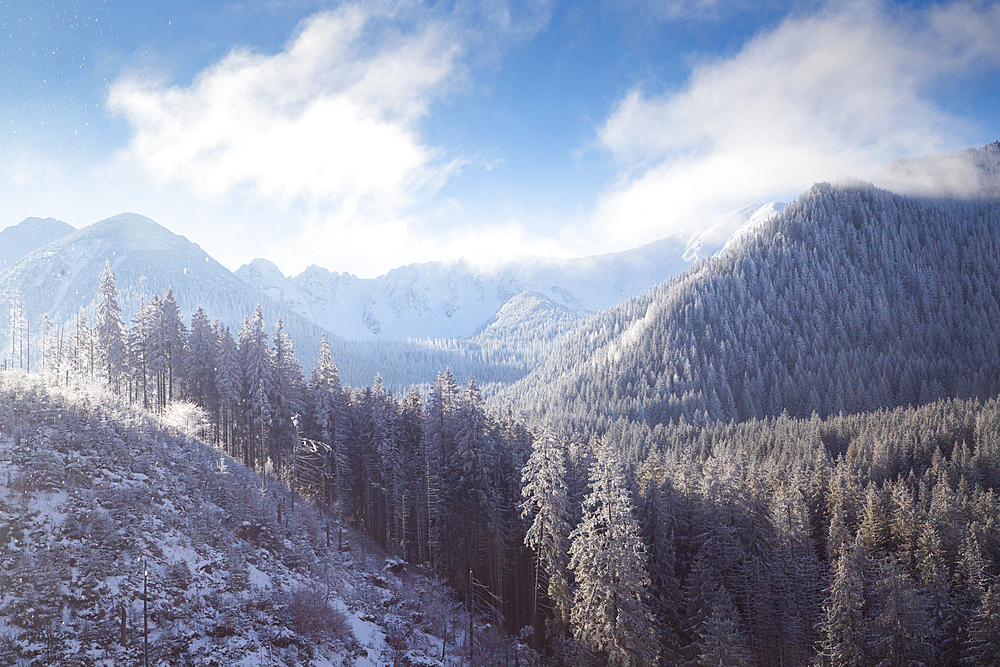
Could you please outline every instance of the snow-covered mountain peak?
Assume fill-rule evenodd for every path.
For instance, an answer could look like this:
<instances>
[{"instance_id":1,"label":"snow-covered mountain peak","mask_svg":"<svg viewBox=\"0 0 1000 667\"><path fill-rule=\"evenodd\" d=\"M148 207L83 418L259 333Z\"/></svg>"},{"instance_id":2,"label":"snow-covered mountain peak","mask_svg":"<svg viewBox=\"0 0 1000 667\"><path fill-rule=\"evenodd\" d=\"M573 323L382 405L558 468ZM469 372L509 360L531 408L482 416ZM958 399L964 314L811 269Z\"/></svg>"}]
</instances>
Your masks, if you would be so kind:
<instances>
[{"instance_id":1,"label":"snow-covered mountain peak","mask_svg":"<svg viewBox=\"0 0 1000 667\"><path fill-rule=\"evenodd\" d=\"M717 219L707 225L704 230L692 237L685 248L684 257L685 261L692 262L716 254L784 208L785 204L781 202L773 202L765 204L750 204Z\"/></svg>"},{"instance_id":2,"label":"snow-covered mountain peak","mask_svg":"<svg viewBox=\"0 0 1000 667\"><path fill-rule=\"evenodd\" d=\"M294 311L342 337L357 340L404 340L410 338L469 338L489 325L509 300L528 291L578 315L589 315L643 292L687 268L694 260L719 253L734 236L747 233L784 206L779 203L749 205L711 222L695 235L675 235L631 250L574 259L528 257L497 264L479 265L463 259L417 263L399 267L373 279L332 272L314 265L294 277L285 277L275 265L259 258L235 272L248 285L288 304Z\"/></svg>"},{"instance_id":3,"label":"snow-covered mountain peak","mask_svg":"<svg viewBox=\"0 0 1000 667\"><path fill-rule=\"evenodd\" d=\"M74 227L64 222L51 218L28 217L20 223L6 228L0 231L0 271L12 266L25 256L36 250L76 231Z\"/></svg>"}]
</instances>

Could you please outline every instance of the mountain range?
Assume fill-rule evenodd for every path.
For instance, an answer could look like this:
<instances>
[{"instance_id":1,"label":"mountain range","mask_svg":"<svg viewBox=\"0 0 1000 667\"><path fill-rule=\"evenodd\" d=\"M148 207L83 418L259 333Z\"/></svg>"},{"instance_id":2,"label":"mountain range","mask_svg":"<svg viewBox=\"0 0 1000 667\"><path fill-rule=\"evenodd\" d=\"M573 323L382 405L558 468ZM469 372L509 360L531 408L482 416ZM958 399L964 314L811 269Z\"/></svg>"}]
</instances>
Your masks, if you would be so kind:
<instances>
[{"instance_id":1,"label":"mountain range","mask_svg":"<svg viewBox=\"0 0 1000 667\"><path fill-rule=\"evenodd\" d=\"M296 277L285 277L274 264L259 258L231 273L196 244L141 215L124 213L77 230L58 220L31 218L4 231L5 268L0 273L0 303L9 303L19 294L33 339L37 339L44 314L57 326L67 325L81 308L93 315L100 273L107 260L115 273L126 323L147 299L172 287L185 320L200 306L235 332L259 302L270 324L280 315L297 346L300 363L308 368L322 335L328 336L346 382L358 385L369 382L379 372L386 383L399 389L428 381L445 366L462 375L474 375L485 384L514 381L542 362L554 344L586 318L681 271L699 259L718 252L781 209L781 203L745 207L710 223L696 233L670 237L629 251L570 260L534 257L484 269L463 260L406 265L371 280L312 266ZM9 348L10 323L0 332L0 351Z\"/></svg>"}]
</instances>

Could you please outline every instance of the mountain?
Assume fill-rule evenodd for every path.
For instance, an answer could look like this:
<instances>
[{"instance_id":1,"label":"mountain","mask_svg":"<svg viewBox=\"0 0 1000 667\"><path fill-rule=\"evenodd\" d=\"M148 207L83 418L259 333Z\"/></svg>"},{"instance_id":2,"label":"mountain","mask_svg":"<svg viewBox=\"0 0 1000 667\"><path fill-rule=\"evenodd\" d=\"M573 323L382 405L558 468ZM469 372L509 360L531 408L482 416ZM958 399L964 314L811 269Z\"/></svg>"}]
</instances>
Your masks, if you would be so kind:
<instances>
[{"instance_id":1,"label":"mountain","mask_svg":"<svg viewBox=\"0 0 1000 667\"><path fill-rule=\"evenodd\" d=\"M388 386L401 393L411 386L430 382L442 369L451 368L459 377L476 376L483 384L513 382L531 370L521 354L495 353L484 359L483 346L477 343L422 340L412 341L344 340L296 312L279 293L264 291L238 278L196 244L141 215L124 213L88 226L30 252L0 273L0 304L9 304L21 297L31 341L31 366L39 369L42 319L46 314L58 329L61 325L69 336L78 310L86 309L92 322L101 271L108 260L115 274L125 324L154 293L162 295L172 286L185 323L200 305L211 318L219 319L236 336L244 318L260 303L269 327L280 316L295 345L298 361L306 370L311 369L321 336L327 335L344 383L356 386L368 384L380 373ZM10 359L10 308L0 308L0 359ZM532 330L526 325L524 335Z\"/></svg>"},{"instance_id":2,"label":"mountain","mask_svg":"<svg viewBox=\"0 0 1000 667\"><path fill-rule=\"evenodd\" d=\"M872 180L875 185L903 195L933 197L985 198L1000 198L1000 140L977 148L967 148L944 155L934 155L894 161L878 172Z\"/></svg>"},{"instance_id":3,"label":"mountain","mask_svg":"<svg viewBox=\"0 0 1000 667\"><path fill-rule=\"evenodd\" d=\"M197 307L202 306L211 318L218 318L236 334L244 317L251 314L257 302L263 306L268 322L282 316L291 335L312 353L324 331L251 289L191 241L168 230L147 217L131 213L124 213L90 225L34 250L0 273L0 303L8 303L18 294L23 299L26 318L37 340L44 314L56 325L69 325L81 307L93 315L101 272L107 261L115 273L123 318L127 325L143 303L154 293L164 295L168 288L173 288L184 319L188 321ZM8 350L10 328L6 325L0 333L1 350Z\"/></svg>"},{"instance_id":4,"label":"mountain","mask_svg":"<svg viewBox=\"0 0 1000 667\"><path fill-rule=\"evenodd\" d=\"M671 236L632 250L576 259L530 258L486 268L461 260L454 262L432 262L403 266L371 280L312 266L297 276L286 278L274 264L259 258L235 272L244 282L272 298L287 303L294 311L346 339L381 340L469 338L489 323L511 298L528 291L580 315L591 315L646 290L681 271L700 258L713 255L779 211L784 204L749 205L711 222L695 234Z\"/></svg>"},{"instance_id":5,"label":"mountain","mask_svg":"<svg viewBox=\"0 0 1000 667\"><path fill-rule=\"evenodd\" d=\"M45 218L29 217L20 223L6 228L0 231L0 273L33 251L74 232L75 228L68 224L52 218Z\"/></svg>"},{"instance_id":6,"label":"mountain","mask_svg":"<svg viewBox=\"0 0 1000 667\"><path fill-rule=\"evenodd\" d=\"M143 665L146 641L150 665L310 665L314 666L395 664L426 665L458 664L470 616L441 583L395 558L382 557L377 546L346 526L340 538L337 520L272 478L263 478L196 438L199 415L188 404L155 416L104 391L83 387L52 387L41 376L0 371L0 632L0 665ZM476 641L527 659L529 651L482 622L475 625Z\"/></svg>"},{"instance_id":7,"label":"mountain","mask_svg":"<svg viewBox=\"0 0 1000 667\"><path fill-rule=\"evenodd\" d=\"M841 186L817 185L793 204L721 253L640 297L632 298L585 323L543 366L501 394L526 410L536 410L592 427L622 418L652 426L683 418L688 422L744 420L788 413L794 416L825 415L926 403L943 397L984 398L1000 395L1000 203L997 199L908 198L859 183Z\"/></svg>"},{"instance_id":8,"label":"mountain","mask_svg":"<svg viewBox=\"0 0 1000 667\"><path fill-rule=\"evenodd\" d=\"M286 278L270 261L256 260L233 275L196 244L141 215L124 213L75 231L55 221L31 219L5 232L25 241L10 245L12 263L0 273L0 304L23 298L33 364L39 364L42 315L58 326L67 327L82 307L93 317L100 274L107 260L115 273L126 324L153 293L162 295L172 286L185 322L199 305L237 334L244 317L260 302L269 325L280 315L295 344L299 363L309 371L321 336L327 334L344 382L359 387L381 374L385 383L397 391L432 380L441 369L450 368L458 377L477 376L487 394L528 374L584 317L643 291L702 257L715 253L780 209L782 205L749 206L717 220L695 235L672 237L626 252L571 260L535 258L484 270L465 262L416 264L398 268L374 280L335 273L313 266L294 278ZM0 329L0 350L10 350L10 323Z\"/></svg>"}]
</instances>

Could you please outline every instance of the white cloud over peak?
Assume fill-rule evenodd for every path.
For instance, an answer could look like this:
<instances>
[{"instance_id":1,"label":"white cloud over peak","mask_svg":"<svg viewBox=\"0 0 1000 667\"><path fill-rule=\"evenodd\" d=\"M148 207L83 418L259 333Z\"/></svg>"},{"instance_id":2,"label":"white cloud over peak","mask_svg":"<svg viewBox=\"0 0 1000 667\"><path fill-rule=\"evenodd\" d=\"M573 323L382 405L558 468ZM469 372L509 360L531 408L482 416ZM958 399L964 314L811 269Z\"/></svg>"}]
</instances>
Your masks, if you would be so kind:
<instances>
[{"instance_id":1,"label":"white cloud over peak","mask_svg":"<svg viewBox=\"0 0 1000 667\"><path fill-rule=\"evenodd\" d=\"M970 129L937 105L927 92L940 81L1000 65L1000 6L958 2L909 13L881 3L844 3L806 17L790 17L774 30L757 36L732 57L696 66L684 88L656 95L635 88L622 99L599 132L599 140L621 164L623 177L601 200L596 223L627 245L691 226L752 200L793 196L815 182L847 175L865 177L892 159L962 146Z\"/></svg>"},{"instance_id":2,"label":"white cloud over peak","mask_svg":"<svg viewBox=\"0 0 1000 667\"><path fill-rule=\"evenodd\" d=\"M447 24L427 18L408 31L400 28L391 10L382 5L350 4L310 17L282 52L271 55L238 48L200 74L190 86L171 86L128 77L115 83L109 97L109 108L125 117L134 131L125 156L158 182L183 182L202 197L212 199L234 195L268 198L337 215L393 215L428 189L433 193L453 166L433 148L422 144L415 125L455 72L458 48Z\"/></svg>"}]
</instances>

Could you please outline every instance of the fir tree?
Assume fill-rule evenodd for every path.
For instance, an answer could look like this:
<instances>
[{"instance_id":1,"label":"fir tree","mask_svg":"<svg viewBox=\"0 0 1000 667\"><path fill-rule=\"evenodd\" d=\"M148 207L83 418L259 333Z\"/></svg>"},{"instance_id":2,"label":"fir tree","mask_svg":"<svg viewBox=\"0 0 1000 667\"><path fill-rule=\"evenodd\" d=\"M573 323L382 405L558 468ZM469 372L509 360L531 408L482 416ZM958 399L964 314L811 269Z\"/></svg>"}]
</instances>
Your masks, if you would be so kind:
<instances>
[{"instance_id":1,"label":"fir tree","mask_svg":"<svg viewBox=\"0 0 1000 667\"><path fill-rule=\"evenodd\" d=\"M99 303L95 328L96 342L100 355L105 378L110 386L118 391L120 387L120 380L126 364L124 328L119 301L119 294L115 282L115 276L110 267L110 261L106 261L106 265L102 272L98 292Z\"/></svg>"},{"instance_id":2,"label":"fir tree","mask_svg":"<svg viewBox=\"0 0 1000 667\"><path fill-rule=\"evenodd\" d=\"M593 650L605 656L609 665L626 667L653 664L658 656L655 623L646 601L649 578L646 568L647 552L634 516L631 498L620 464L613 461L606 444L599 453L590 473L590 492L583 504L583 519L571 534L570 567L577 585L571 619L575 637Z\"/></svg>"},{"instance_id":3,"label":"fir tree","mask_svg":"<svg viewBox=\"0 0 1000 667\"><path fill-rule=\"evenodd\" d=\"M523 541L535 554L534 613L536 649L541 649L542 630L540 621L538 596L543 589L552 603L556 636L561 636L568 627L572 600L568 562L570 525L569 520L569 495L565 480L566 472L566 446L550 424L545 424L534 441L531 454L522 472L523 516L532 520Z\"/></svg>"}]
</instances>

